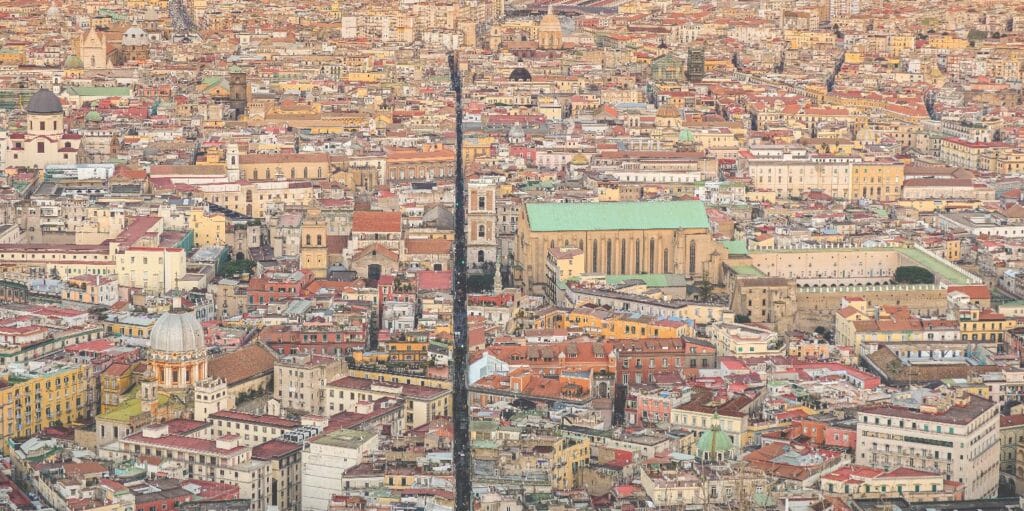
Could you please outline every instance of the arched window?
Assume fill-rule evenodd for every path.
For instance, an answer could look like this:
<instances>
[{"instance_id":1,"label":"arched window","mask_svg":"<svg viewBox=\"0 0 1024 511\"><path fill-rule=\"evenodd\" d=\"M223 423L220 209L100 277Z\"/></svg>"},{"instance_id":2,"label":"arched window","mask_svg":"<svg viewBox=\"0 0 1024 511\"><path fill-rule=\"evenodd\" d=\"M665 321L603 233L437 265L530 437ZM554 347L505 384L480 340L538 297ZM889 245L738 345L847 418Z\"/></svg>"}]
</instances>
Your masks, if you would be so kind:
<instances>
[{"instance_id":1,"label":"arched window","mask_svg":"<svg viewBox=\"0 0 1024 511\"><path fill-rule=\"evenodd\" d=\"M483 263L485 258L485 254L483 250L479 250L477 254L477 262L482 263Z\"/></svg>"},{"instance_id":2,"label":"arched window","mask_svg":"<svg viewBox=\"0 0 1024 511\"><path fill-rule=\"evenodd\" d=\"M308 246L312 244L311 240L311 236L312 235L308 234L306 236L306 245Z\"/></svg>"},{"instance_id":3,"label":"arched window","mask_svg":"<svg viewBox=\"0 0 1024 511\"><path fill-rule=\"evenodd\" d=\"M635 242L635 261L634 259L635 273L637 274L641 273L641 263L642 259L641 250L641 242L638 238Z\"/></svg>"},{"instance_id":4,"label":"arched window","mask_svg":"<svg viewBox=\"0 0 1024 511\"><path fill-rule=\"evenodd\" d=\"M670 269L669 260L669 252L667 248L663 249L663 253L662 272L665 273L673 273Z\"/></svg>"},{"instance_id":5,"label":"arched window","mask_svg":"<svg viewBox=\"0 0 1024 511\"><path fill-rule=\"evenodd\" d=\"M606 244L606 269L605 274L612 274L612 241L607 239Z\"/></svg>"},{"instance_id":6,"label":"arched window","mask_svg":"<svg viewBox=\"0 0 1024 511\"><path fill-rule=\"evenodd\" d=\"M656 273L655 264L655 241L652 237L649 241L648 260L648 272L652 273Z\"/></svg>"},{"instance_id":7,"label":"arched window","mask_svg":"<svg viewBox=\"0 0 1024 511\"><path fill-rule=\"evenodd\" d=\"M624 238L620 243L620 265L619 263L620 274L626 274L626 264L627 252L626 241Z\"/></svg>"},{"instance_id":8,"label":"arched window","mask_svg":"<svg viewBox=\"0 0 1024 511\"><path fill-rule=\"evenodd\" d=\"M485 225L481 224L480 226L479 224L477 231L478 239L481 239L485 237Z\"/></svg>"},{"instance_id":9,"label":"arched window","mask_svg":"<svg viewBox=\"0 0 1024 511\"><path fill-rule=\"evenodd\" d=\"M592 244L592 265L591 263L592 272L597 273L598 271L598 243L595 239Z\"/></svg>"},{"instance_id":10,"label":"arched window","mask_svg":"<svg viewBox=\"0 0 1024 511\"><path fill-rule=\"evenodd\" d=\"M696 272L696 244L694 240L691 240L689 246L689 272L692 277Z\"/></svg>"}]
</instances>

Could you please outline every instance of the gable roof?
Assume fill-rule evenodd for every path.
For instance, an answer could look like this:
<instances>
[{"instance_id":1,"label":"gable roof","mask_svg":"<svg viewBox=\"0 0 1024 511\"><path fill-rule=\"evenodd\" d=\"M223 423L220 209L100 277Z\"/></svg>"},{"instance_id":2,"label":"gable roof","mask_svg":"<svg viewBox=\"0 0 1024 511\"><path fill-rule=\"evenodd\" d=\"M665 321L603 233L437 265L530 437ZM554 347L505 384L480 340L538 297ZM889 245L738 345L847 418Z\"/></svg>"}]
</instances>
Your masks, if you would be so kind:
<instances>
[{"instance_id":1,"label":"gable roof","mask_svg":"<svg viewBox=\"0 0 1024 511\"><path fill-rule=\"evenodd\" d=\"M267 374L272 373L276 357L275 353L269 348L261 343L254 343L212 359L208 362L208 376L215 378L223 378L229 386Z\"/></svg>"}]
</instances>

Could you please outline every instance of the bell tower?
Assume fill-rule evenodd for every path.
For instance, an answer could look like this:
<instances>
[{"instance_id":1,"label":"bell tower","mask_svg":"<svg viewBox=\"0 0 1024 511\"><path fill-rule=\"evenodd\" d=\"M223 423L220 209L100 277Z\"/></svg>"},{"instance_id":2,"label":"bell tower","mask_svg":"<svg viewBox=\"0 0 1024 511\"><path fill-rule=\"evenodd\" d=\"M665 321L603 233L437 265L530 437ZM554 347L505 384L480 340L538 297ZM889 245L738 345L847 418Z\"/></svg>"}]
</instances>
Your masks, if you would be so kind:
<instances>
[{"instance_id":1,"label":"bell tower","mask_svg":"<svg viewBox=\"0 0 1024 511\"><path fill-rule=\"evenodd\" d=\"M194 407L193 412L194 420L199 421L206 421L210 415L219 411L233 409L235 404L233 395L228 392L227 384L223 379L217 378L208 378L197 383L194 388Z\"/></svg>"},{"instance_id":2,"label":"bell tower","mask_svg":"<svg viewBox=\"0 0 1024 511\"><path fill-rule=\"evenodd\" d=\"M140 383L139 399L140 401L140 408L143 413L148 413L150 416L155 418L157 414L158 404L157 381L150 365L144 374Z\"/></svg>"},{"instance_id":3,"label":"bell tower","mask_svg":"<svg viewBox=\"0 0 1024 511\"><path fill-rule=\"evenodd\" d=\"M246 71L238 66L232 66L229 70L229 104L237 113L239 117L245 114L247 106L249 91Z\"/></svg>"},{"instance_id":4,"label":"bell tower","mask_svg":"<svg viewBox=\"0 0 1024 511\"><path fill-rule=\"evenodd\" d=\"M239 150L238 144L232 143L226 145L225 161L227 173L227 177L230 182L236 182L241 178L240 173Z\"/></svg>"}]
</instances>

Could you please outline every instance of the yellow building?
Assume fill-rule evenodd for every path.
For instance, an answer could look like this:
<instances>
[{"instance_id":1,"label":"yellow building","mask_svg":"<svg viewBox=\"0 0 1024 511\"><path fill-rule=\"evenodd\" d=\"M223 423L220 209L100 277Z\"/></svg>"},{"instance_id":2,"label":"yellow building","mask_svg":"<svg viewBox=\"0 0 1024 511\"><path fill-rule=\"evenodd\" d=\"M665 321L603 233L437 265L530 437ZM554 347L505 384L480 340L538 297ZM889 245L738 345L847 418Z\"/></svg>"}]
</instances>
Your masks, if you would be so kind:
<instances>
[{"instance_id":1,"label":"yellow building","mask_svg":"<svg viewBox=\"0 0 1024 511\"><path fill-rule=\"evenodd\" d=\"M958 50L968 48L970 44L967 39L961 39L953 36L945 35L930 35L927 40L926 47L930 48L952 50Z\"/></svg>"},{"instance_id":2,"label":"yellow building","mask_svg":"<svg viewBox=\"0 0 1024 511\"><path fill-rule=\"evenodd\" d=\"M737 396L722 404L713 406L710 400L710 392L703 392L695 396L690 402L671 410L670 424L702 433L717 429L728 435L733 447L738 449L750 443L749 423L747 410L752 402L747 396Z\"/></svg>"},{"instance_id":3,"label":"yellow building","mask_svg":"<svg viewBox=\"0 0 1024 511\"><path fill-rule=\"evenodd\" d=\"M1017 321L1004 315L988 309L971 309L960 311L959 322L959 329L962 341L983 341L989 343L1001 342L1004 337L1004 333L1017 326Z\"/></svg>"},{"instance_id":4,"label":"yellow building","mask_svg":"<svg viewBox=\"0 0 1024 511\"><path fill-rule=\"evenodd\" d=\"M55 425L71 425L91 415L96 393L95 380L92 376L92 365L65 364L45 361L43 367L29 371L19 372L9 371L0 375L5 384L0 386L0 438L23 438L27 436L37 434L45 428Z\"/></svg>"},{"instance_id":5,"label":"yellow building","mask_svg":"<svg viewBox=\"0 0 1024 511\"><path fill-rule=\"evenodd\" d=\"M25 56L21 47L0 47L0 65L11 66L16 66L24 64L25 60Z\"/></svg>"},{"instance_id":6,"label":"yellow building","mask_svg":"<svg viewBox=\"0 0 1024 511\"><path fill-rule=\"evenodd\" d=\"M549 280L556 276L558 280L564 282L571 278L580 276L585 273L583 251L575 248L556 248L549 249L548 260L548 266Z\"/></svg>"},{"instance_id":7,"label":"yellow building","mask_svg":"<svg viewBox=\"0 0 1024 511\"><path fill-rule=\"evenodd\" d=\"M118 315L108 315L106 320L103 321L104 325L111 334L118 336L124 336L144 338L149 338L150 332L157 319L156 317L140 315L124 314Z\"/></svg>"},{"instance_id":8,"label":"yellow building","mask_svg":"<svg viewBox=\"0 0 1024 511\"><path fill-rule=\"evenodd\" d=\"M189 211L188 221L190 227L194 232L196 246L219 245L227 244L227 217L222 213L211 213L200 209Z\"/></svg>"},{"instance_id":9,"label":"yellow building","mask_svg":"<svg viewBox=\"0 0 1024 511\"><path fill-rule=\"evenodd\" d=\"M555 448L551 455L551 463L550 473L553 490L569 490L579 487L583 468L589 464L591 452L591 444L589 439L576 439L560 438L551 445Z\"/></svg>"},{"instance_id":10,"label":"yellow building","mask_svg":"<svg viewBox=\"0 0 1024 511\"><path fill-rule=\"evenodd\" d=\"M318 209L312 209L305 216L302 222L300 232L300 268L311 271L316 278L326 278L328 265L327 228L326 221L322 218Z\"/></svg>"},{"instance_id":11,"label":"yellow building","mask_svg":"<svg viewBox=\"0 0 1024 511\"><path fill-rule=\"evenodd\" d=\"M580 308L572 311L564 317L564 322L557 327L564 328L574 327L582 329L592 336L601 336L614 339L678 339L684 336L695 336L694 328L682 321L656 318L654 317L621 313L607 313L600 309Z\"/></svg>"},{"instance_id":12,"label":"yellow building","mask_svg":"<svg viewBox=\"0 0 1024 511\"><path fill-rule=\"evenodd\" d=\"M118 284L123 287L132 288L158 293L163 293L177 288L179 284L179 279L186 274L186 252L180 248L149 247L130 247L114 255L117 270Z\"/></svg>"},{"instance_id":13,"label":"yellow building","mask_svg":"<svg viewBox=\"0 0 1024 511\"><path fill-rule=\"evenodd\" d=\"M954 262L959 262L962 257L962 243L960 239L951 239L945 241L944 248L943 257L948 260Z\"/></svg>"},{"instance_id":14,"label":"yellow building","mask_svg":"<svg viewBox=\"0 0 1024 511\"><path fill-rule=\"evenodd\" d=\"M806 48L816 45L831 45L835 43L835 32L822 30L817 31L795 30L785 30L784 35L785 39L791 48L796 49Z\"/></svg>"},{"instance_id":15,"label":"yellow building","mask_svg":"<svg viewBox=\"0 0 1024 511\"><path fill-rule=\"evenodd\" d=\"M100 403L100 410L101 414L109 411L118 406L128 398L127 394L131 389L134 383L133 372L133 366L118 363L112 365L100 375L100 390L101 394Z\"/></svg>"},{"instance_id":16,"label":"yellow building","mask_svg":"<svg viewBox=\"0 0 1024 511\"><path fill-rule=\"evenodd\" d=\"M856 163L852 164L850 184L851 188L850 197L854 199L862 198L886 202L898 200L901 195L905 166L902 162L892 161L877 161Z\"/></svg>"}]
</instances>

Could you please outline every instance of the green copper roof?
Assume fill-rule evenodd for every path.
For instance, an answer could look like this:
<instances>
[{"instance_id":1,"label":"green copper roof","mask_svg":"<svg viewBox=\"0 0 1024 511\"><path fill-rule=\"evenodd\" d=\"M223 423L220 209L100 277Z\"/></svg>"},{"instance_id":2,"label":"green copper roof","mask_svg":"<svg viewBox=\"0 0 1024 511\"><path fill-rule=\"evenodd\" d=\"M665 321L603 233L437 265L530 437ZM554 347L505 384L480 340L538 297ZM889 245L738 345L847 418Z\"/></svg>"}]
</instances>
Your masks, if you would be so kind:
<instances>
[{"instance_id":1,"label":"green copper roof","mask_svg":"<svg viewBox=\"0 0 1024 511\"><path fill-rule=\"evenodd\" d=\"M697 442L698 457L704 457L705 453L709 454L712 459L716 453L727 453L732 449L733 443L728 434L724 433L717 424L711 429L702 433Z\"/></svg>"},{"instance_id":2,"label":"green copper roof","mask_svg":"<svg viewBox=\"0 0 1024 511\"><path fill-rule=\"evenodd\" d=\"M722 241L722 245L727 249L730 255L748 255L749 253L746 240L725 240L727 241Z\"/></svg>"},{"instance_id":3,"label":"green copper roof","mask_svg":"<svg viewBox=\"0 0 1024 511\"><path fill-rule=\"evenodd\" d=\"M656 229L709 228L710 224L703 203L699 201L672 201L668 202L619 202L575 203L534 203L526 205L530 229L536 232L607 230L647 230Z\"/></svg>"}]
</instances>

